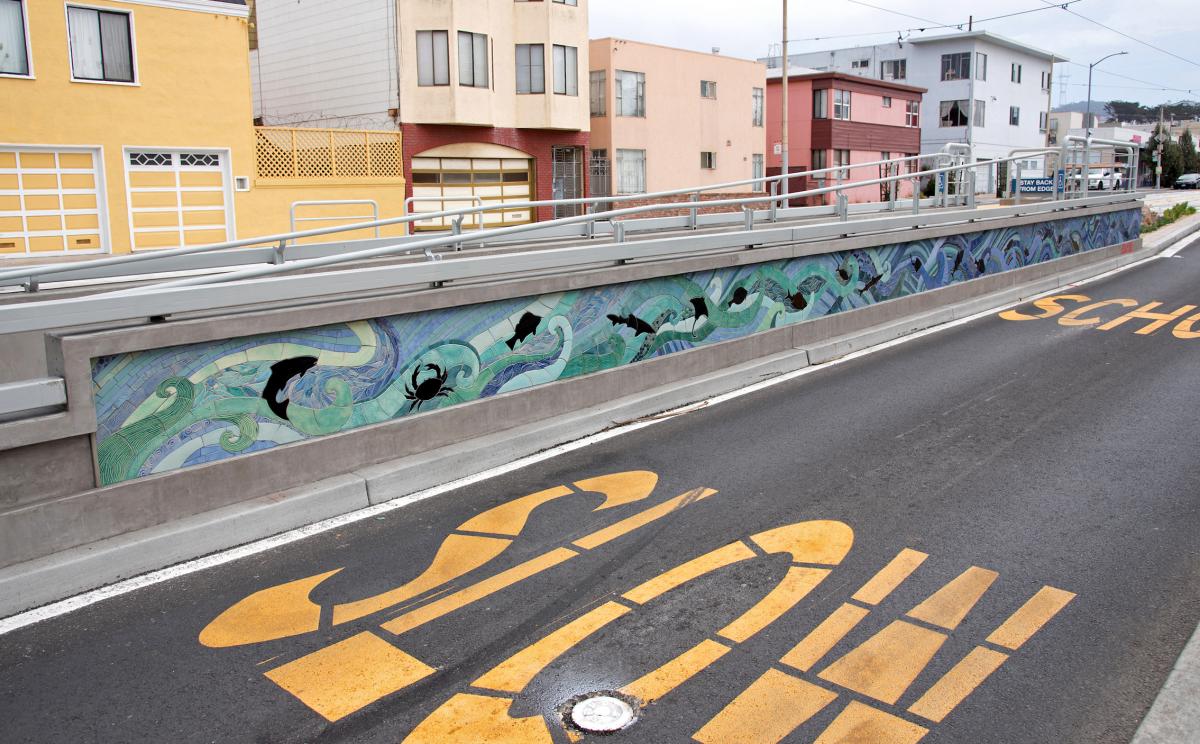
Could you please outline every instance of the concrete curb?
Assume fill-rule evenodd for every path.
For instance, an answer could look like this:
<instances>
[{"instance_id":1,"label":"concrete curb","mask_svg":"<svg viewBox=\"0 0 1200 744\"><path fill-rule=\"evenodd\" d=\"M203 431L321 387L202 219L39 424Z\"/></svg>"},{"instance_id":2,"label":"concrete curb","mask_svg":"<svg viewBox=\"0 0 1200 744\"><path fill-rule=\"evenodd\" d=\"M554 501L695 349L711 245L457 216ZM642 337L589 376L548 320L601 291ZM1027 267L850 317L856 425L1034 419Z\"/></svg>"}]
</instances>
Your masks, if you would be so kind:
<instances>
[{"instance_id":1,"label":"concrete curb","mask_svg":"<svg viewBox=\"0 0 1200 744\"><path fill-rule=\"evenodd\" d=\"M1134 735L1131 744L1190 744L1196 741L1200 727L1200 627L1198 627L1185 647L1150 710Z\"/></svg>"},{"instance_id":2,"label":"concrete curb","mask_svg":"<svg viewBox=\"0 0 1200 744\"><path fill-rule=\"evenodd\" d=\"M0 618L169 565L241 545L450 482L622 424L655 415L745 387L759 381L845 356L850 353L1111 271L1159 252L1157 246L1112 258L859 331L755 359L679 383L664 386L428 452L370 466L301 487L118 536L0 569ZM1187 234L1200 230L1200 219Z\"/></svg>"}]
</instances>

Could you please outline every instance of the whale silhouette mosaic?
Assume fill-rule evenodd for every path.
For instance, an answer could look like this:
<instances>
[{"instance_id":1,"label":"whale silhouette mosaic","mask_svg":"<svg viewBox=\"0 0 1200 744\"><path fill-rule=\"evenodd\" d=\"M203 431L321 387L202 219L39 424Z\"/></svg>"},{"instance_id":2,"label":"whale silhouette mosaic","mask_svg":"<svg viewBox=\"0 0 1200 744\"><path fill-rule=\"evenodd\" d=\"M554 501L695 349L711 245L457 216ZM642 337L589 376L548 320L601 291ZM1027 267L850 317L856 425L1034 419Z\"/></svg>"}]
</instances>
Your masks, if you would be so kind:
<instances>
[{"instance_id":1,"label":"whale silhouette mosaic","mask_svg":"<svg viewBox=\"0 0 1200 744\"><path fill-rule=\"evenodd\" d=\"M733 339L1085 251L1124 243L1138 237L1139 211L1127 210L1016 227L747 265L277 333L118 354L92 360L98 465L102 486L217 461L583 375Z\"/></svg>"},{"instance_id":2,"label":"whale silhouette mosaic","mask_svg":"<svg viewBox=\"0 0 1200 744\"><path fill-rule=\"evenodd\" d=\"M813 519L762 530L662 570L621 593L604 596L547 627L544 633L491 667L436 706L401 739L407 744L507 742L535 743L582 738L564 707L532 714L514 713L548 668L567 663L596 642L636 656L639 644L621 644L622 628L639 614L656 611L666 596L741 564L783 558L786 570L765 592L741 586L754 602L732 619L716 619L708 636L630 679L613 692L636 705L638 725L653 725L657 702L671 695L687 695L691 681L719 668L733 649L764 632L789 639L786 651L747 686L717 690L728 702L694 729L692 739L701 743L776 742L790 736L823 744L857 741L916 743L947 717L1075 598L1073 593L1044 585L1019 605L999 608L1005 617L963 654L945 649L951 633L962 636L961 625L1001 577L995 571L972 565L899 615L886 600L923 567L929 555L905 547L818 623L797 622L794 610L843 563L856 541L852 527L840 521ZM402 585L367 597L324 607L309 598L315 588L340 572L338 568L257 591L234 604L204 627L198 641L216 652L344 628L344 638L267 669L262 676L331 723L341 721L378 702L397 698L440 671L406 648L405 633L432 623L471 623L478 602L592 552L716 494L712 488L696 488L651 506L643 506L658 484L656 473L626 470L530 493L474 515L448 534L425 570ZM583 494L602 498L592 514L616 510L624 516L522 562L500 568L504 553L524 532L542 505ZM924 673L939 658L949 669L931 682ZM704 605L693 608L699 619L713 613ZM577 701L589 690L566 691ZM594 668L571 679L596 677ZM711 672L704 695L713 696ZM388 611L386 620L369 620Z\"/></svg>"}]
</instances>

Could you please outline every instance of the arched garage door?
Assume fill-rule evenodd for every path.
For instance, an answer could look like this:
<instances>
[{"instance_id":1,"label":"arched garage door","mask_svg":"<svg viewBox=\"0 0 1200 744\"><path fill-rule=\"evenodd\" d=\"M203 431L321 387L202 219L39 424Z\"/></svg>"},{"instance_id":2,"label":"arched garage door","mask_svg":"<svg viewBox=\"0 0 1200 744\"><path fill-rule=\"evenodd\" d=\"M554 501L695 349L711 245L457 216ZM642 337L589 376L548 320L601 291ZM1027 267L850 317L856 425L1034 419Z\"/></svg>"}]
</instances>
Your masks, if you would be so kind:
<instances>
[{"instance_id":1,"label":"arched garage door","mask_svg":"<svg viewBox=\"0 0 1200 744\"><path fill-rule=\"evenodd\" d=\"M479 197L485 207L528 202L534 193L534 161L528 154L504 146L482 143L458 143L428 150L413 157L411 178L414 201L412 208L413 213L434 212L473 206L473 197ZM501 208L483 214L482 220L485 227L516 225L533 221L533 210L526 208ZM449 218L432 218L415 223L416 230L447 230L452 226ZM463 228L473 228L478 223L469 215L463 222Z\"/></svg>"}]
</instances>

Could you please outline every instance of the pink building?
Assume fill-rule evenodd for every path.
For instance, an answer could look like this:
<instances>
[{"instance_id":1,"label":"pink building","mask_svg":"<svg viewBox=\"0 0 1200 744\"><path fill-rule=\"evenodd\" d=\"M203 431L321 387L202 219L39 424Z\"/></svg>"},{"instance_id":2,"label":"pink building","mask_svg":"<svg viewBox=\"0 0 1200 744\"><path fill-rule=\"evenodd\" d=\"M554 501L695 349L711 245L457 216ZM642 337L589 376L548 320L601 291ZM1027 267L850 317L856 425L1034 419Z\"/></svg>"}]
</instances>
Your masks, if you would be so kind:
<instances>
[{"instance_id":1,"label":"pink building","mask_svg":"<svg viewBox=\"0 0 1200 744\"><path fill-rule=\"evenodd\" d=\"M849 166L840 173L844 181L875 179L885 174L880 166L852 167L856 164L919 154L920 150L920 102L925 89L892 82L875 80L841 73L801 70L789 72L789 172L796 172L814 169ZM770 70L767 79L767 174L774 175L781 173L781 154L775 151L782 132L782 88L780 70ZM889 196L886 185L855 187L845 192L852 202L885 201ZM817 179L793 180L790 191L818 187ZM897 196L911 197L911 187L908 182L902 182ZM809 203L832 203L832 195L810 199ZM825 186L835 185L838 173L826 177ZM905 172L916 170L914 162L904 165Z\"/></svg>"}]
</instances>

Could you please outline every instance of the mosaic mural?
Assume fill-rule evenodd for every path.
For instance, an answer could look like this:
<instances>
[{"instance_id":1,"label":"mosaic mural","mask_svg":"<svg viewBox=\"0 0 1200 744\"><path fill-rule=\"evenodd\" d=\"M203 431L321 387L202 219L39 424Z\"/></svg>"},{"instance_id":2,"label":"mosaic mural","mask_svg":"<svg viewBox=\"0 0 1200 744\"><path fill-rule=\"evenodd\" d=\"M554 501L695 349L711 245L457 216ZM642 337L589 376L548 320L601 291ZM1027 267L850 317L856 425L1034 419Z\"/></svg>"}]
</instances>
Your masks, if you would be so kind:
<instances>
[{"instance_id":1,"label":"mosaic mural","mask_svg":"<svg viewBox=\"0 0 1200 744\"><path fill-rule=\"evenodd\" d=\"M93 360L99 470L104 485L236 456L628 364L876 303L1133 239L1139 234L1140 212L1131 210L1030 225L765 263L278 333L113 355Z\"/></svg>"}]
</instances>

